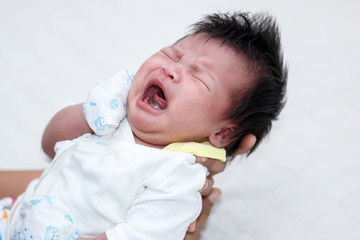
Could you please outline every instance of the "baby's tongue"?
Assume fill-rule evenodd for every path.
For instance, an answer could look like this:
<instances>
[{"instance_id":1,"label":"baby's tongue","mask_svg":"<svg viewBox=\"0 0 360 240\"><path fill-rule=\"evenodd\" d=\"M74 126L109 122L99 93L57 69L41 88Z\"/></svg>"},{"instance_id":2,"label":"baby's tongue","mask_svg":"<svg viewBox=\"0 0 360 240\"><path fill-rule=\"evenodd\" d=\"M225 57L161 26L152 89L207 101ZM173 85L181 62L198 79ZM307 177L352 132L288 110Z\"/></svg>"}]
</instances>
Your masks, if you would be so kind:
<instances>
[{"instance_id":1,"label":"baby's tongue","mask_svg":"<svg viewBox=\"0 0 360 240\"><path fill-rule=\"evenodd\" d=\"M167 103L165 99L159 96L157 92L152 98L150 102L150 103L154 108L163 110L167 107Z\"/></svg>"}]
</instances>

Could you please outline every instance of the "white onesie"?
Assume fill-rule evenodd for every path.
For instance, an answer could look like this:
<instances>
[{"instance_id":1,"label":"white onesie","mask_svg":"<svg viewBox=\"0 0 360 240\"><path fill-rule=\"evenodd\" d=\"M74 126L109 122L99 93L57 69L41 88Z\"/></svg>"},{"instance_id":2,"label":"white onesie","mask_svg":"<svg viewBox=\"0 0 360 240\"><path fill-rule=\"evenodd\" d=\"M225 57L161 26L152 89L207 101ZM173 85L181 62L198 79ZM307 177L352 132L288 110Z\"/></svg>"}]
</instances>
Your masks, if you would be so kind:
<instances>
[{"instance_id":1,"label":"white onesie","mask_svg":"<svg viewBox=\"0 0 360 240\"><path fill-rule=\"evenodd\" d=\"M136 144L126 117L114 132L108 135L101 136L86 134L74 140L61 142L56 145L56 157L38 181L34 181L17 201L9 218L8 239L35 239L73 239L79 237L95 237L105 231L109 240L116 239L183 239L190 223L197 218L201 210L201 196L198 191L205 183L207 169L201 165L196 163L193 154L165 151Z\"/></svg>"}]
</instances>

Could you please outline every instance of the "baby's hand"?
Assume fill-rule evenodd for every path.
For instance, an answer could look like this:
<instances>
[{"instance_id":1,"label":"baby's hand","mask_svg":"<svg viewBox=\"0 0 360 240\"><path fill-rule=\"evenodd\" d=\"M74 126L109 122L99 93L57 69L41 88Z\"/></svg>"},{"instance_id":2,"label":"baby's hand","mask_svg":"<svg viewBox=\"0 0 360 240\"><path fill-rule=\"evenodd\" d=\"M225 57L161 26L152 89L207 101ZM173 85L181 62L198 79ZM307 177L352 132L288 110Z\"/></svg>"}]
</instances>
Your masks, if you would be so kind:
<instances>
[{"instance_id":1,"label":"baby's hand","mask_svg":"<svg viewBox=\"0 0 360 240\"><path fill-rule=\"evenodd\" d=\"M91 129L98 135L108 135L114 132L118 126L120 122L126 115L126 110L127 98L133 76L126 71L122 71L109 78L106 79L98 83L89 93L83 106L85 118L87 121Z\"/></svg>"}]
</instances>

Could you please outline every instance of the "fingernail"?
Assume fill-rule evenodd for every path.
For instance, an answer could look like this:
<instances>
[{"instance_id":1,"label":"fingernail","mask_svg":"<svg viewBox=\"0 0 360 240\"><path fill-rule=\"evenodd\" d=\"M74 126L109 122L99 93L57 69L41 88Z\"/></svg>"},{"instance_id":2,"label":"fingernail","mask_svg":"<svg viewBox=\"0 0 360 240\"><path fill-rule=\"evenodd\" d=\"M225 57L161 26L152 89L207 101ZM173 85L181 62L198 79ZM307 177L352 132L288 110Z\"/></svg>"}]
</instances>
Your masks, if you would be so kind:
<instances>
[{"instance_id":1,"label":"fingernail","mask_svg":"<svg viewBox=\"0 0 360 240\"><path fill-rule=\"evenodd\" d=\"M214 192L210 194L209 199L212 204L215 204L218 199L219 199L220 195L220 193L216 192Z\"/></svg>"},{"instance_id":2,"label":"fingernail","mask_svg":"<svg viewBox=\"0 0 360 240\"><path fill-rule=\"evenodd\" d=\"M195 232L196 228L196 222L192 222L194 223L191 223L188 229L188 231L192 233L193 232Z\"/></svg>"},{"instance_id":3,"label":"fingernail","mask_svg":"<svg viewBox=\"0 0 360 240\"><path fill-rule=\"evenodd\" d=\"M203 187L203 189L206 189L207 188L209 184L209 180L207 178Z\"/></svg>"},{"instance_id":4,"label":"fingernail","mask_svg":"<svg viewBox=\"0 0 360 240\"><path fill-rule=\"evenodd\" d=\"M207 160L207 158L203 157L198 158L201 160L199 161L206 162Z\"/></svg>"}]
</instances>

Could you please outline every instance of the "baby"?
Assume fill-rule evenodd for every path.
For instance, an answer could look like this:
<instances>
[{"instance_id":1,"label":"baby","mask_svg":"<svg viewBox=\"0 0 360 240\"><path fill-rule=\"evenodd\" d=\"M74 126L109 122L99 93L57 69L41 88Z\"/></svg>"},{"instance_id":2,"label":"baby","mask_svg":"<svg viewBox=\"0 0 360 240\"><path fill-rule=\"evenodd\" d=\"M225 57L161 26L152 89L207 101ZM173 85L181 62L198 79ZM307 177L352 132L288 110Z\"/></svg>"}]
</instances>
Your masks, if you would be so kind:
<instances>
[{"instance_id":1,"label":"baby","mask_svg":"<svg viewBox=\"0 0 360 240\"><path fill-rule=\"evenodd\" d=\"M78 106L68 108L60 119L60 126L56 123L49 125L44 134L43 148L48 155L53 156L53 144L60 139L76 139L56 143L56 155L52 163L38 180L33 181L22 196L18 198L10 214L6 239L73 239L80 238L115 239L183 239L187 228L197 217L201 210L201 197L199 193L206 179L207 169L196 162L194 154L211 158L226 148L226 156L229 161L245 136L252 133L258 138L252 152L271 129L271 122L277 118L284 104L287 73L282 60L279 32L272 18L263 14L234 13L209 15L193 26L192 32L172 45L157 52L142 64L134 77L125 71L94 89L92 94L105 88L110 88L109 107L104 107L90 95L84 107L87 120ZM174 142L210 142L205 148L217 153L206 156L207 152L178 152L176 147L171 151L162 149ZM127 99L126 116L120 114L127 91L120 92L132 82ZM97 134L82 134L90 131L89 124ZM108 97L100 94L100 100ZM129 84L115 87L124 82ZM115 90L114 97L111 88Z\"/></svg>"}]
</instances>

